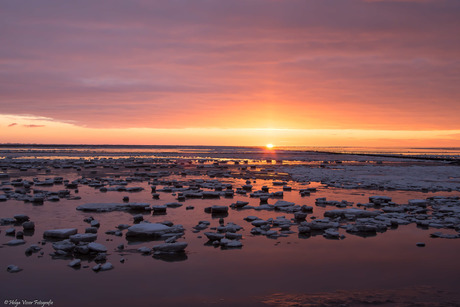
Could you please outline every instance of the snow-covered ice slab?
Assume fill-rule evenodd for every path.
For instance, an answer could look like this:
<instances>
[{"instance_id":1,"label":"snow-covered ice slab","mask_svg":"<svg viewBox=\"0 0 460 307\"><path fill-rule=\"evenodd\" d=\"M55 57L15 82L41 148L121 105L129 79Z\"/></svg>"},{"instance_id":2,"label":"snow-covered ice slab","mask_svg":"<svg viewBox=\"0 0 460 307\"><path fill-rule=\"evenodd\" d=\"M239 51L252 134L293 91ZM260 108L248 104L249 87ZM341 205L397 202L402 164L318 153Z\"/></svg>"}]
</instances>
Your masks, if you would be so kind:
<instances>
[{"instance_id":1,"label":"snow-covered ice slab","mask_svg":"<svg viewBox=\"0 0 460 307\"><path fill-rule=\"evenodd\" d=\"M76 209L81 211L96 212L108 212L112 211L135 210L146 210L150 209L150 204L146 203L88 203L77 207Z\"/></svg>"}]
</instances>

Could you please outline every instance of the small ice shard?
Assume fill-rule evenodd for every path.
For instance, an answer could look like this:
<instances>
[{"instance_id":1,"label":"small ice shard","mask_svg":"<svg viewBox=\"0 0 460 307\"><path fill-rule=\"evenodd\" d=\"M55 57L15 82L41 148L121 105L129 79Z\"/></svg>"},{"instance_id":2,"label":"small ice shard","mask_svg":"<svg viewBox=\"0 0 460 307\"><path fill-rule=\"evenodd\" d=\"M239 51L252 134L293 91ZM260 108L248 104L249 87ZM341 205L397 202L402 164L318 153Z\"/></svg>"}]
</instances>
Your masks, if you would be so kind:
<instances>
[{"instance_id":1,"label":"small ice shard","mask_svg":"<svg viewBox=\"0 0 460 307\"><path fill-rule=\"evenodd\" d=\"M10 246L14 246L21 245L27 243L24 240L20 239L13 239L15 240L10 240L10 241L4 244L5 245Z\"/></svg>"},{"instance_id":2,"label":"small ice shard","mask_svg":"<svg viewBox=\"0 0 460 307\"><path fill-rule=\"evenodd\" d=\"M220 198L220 192L214 191L205 191L203 192L202 193L202 197L205 198Z\"/></svg>"},{"instance_id":3,"label":"small ice shard","mask_svg":"<svg viewBox=\"0 0 460 307\"><path fill-rule=\"evenodd\" d=\"M25 252L27 255L31 255L33 253L40 251L42 248L37 245L33 244L34 245L31 245L27 248Z\"/></svg>"},{"instance_id":4,"label":"small ice shard","mask_svg":"<svg viewBox=\"0 0 460 307\"><path fill-rule=\"evenodd\" d=\"M85 233L95 233L93 234L97 233L98 229L97 227L89 227L85 229Z\"/></svg>"},{"instance_id":5,"label":"small ice shard","mask_svg":"<svg viewBox=\"0 0 460 307\"><path fill-rule=\"evenodd\" d=\"M91 227L100 227L100 224L98 220L92 220L90 223Z\"/></svg>"},{"instance_id":6,"label":"small ice shard","mask_svg":"<svg viewBox=\"0 0 460 307\"><path fill-rule=\"evenodd\" d=\"M97 238L97 234L90 233L86 233L84 234L76 234L69 237L69 238L73 243L84 242L92 242L96 240Z\"/></svg>"},{"instance_id":7,"label":"small ice shard","mask_svg":"<svg viewBox=\"0 0 460 307\"><path fill-rule=\"evenodd\" d=\"M264 220L258 219L253 221L252 220L251 224L256 227L258 227L269 224L269 222Z\"/></svg>"},{"instance_id":8,"label":"small ice shard","mask_svg":"<svg viewBox=\"0 0 460 307\"><path fill-rule=\"evenodd\" d=\"M112 264L109 262L107 262L103 264L100 267L100 271L105 271L110 270L114 268Z\"/></svg>"},{"instance_id":9,"label":"small ice shard","mask_svg":"<svg viewBox=\"0 0 460 307\"><path fill-rule=\"evenodd\" d=\"M294 206L295 204L295 203L282 200L278 200L274 205L276 209L281 209L279 208Z\"/></svg>"},{"instance_id":10,"label":"small ice shard","mask_svg":"<svg viewBox=\"0 0 460 307\"><path fill-rule=\"evenodd\" d=\"M175 243L176 241L176 237L174 236L171 237L165 240L165 243Z\"/></svg>"},{"instance_id":11,"label":"small ice shard","mask_svg":"<svg viewBox=\"0 0 460 307\"><path fill-rule=\"evenodd\" d=\"M89 249L87 245L80 245L76 246L74 250L76 250L74 251L80 254L84 254L83 255L89 254Z\"/></svg>"},{"instance_id":12,"label":"small ice shard","mask_svg":"<svg viewBox=\"0 0 460 307\"><path fill-rule=\"evenodd\" d=\"M20 223L23 222L29 221L29 216L22 214L17 214L19 215L14 215L14 219L18 222Z\"/></svg>"},{"instance_id":13,"label":"small ice shard","mask_svg":"<svg viewBox=\"0 0 460 307\"><path fill-rule=\"evenodd\" d=\"M138 214L133 216L134 223L138 223L144 220L144 218L142 214Z\"/></svg>"},{"instance_id":14,"label":"small ice shard","mask_svg":"<svg viewBox=\"0 0 460 307\"><path fill-rule=\"evenodd\" d=\"M436 238L455 239L460 238L460 233L458 234L445 234L441 232L437 232L430 234L431 237Z\"/></svg>"},{"instance_id":15,"label":"small ice shard","mask_svg":"<svg viewBox=\"0 0 460 307\"><path fill-rule=\"evenodd\" d=\"M299 211L294 213L294 218L298 220L305 220L308 214L307 212L301 212Z\"/></svg>"},{"instance_id":16,"label":"small ice shard","mask_svg":"<svg viewBox=\"0 0 460 307\"><path fill-rule=\"evenodd\" d=\"M93 242L92 242L88 244L88 246L89 250L95 252L99 253L103 253L107 251L107 247L101 244Z\"/></svg>"},{"instance_id":17,"label":"small ice shard","mask_svg":"<svg viewBox=\"0 0 460 307\"><path fill-rule=\"evenodd\" d=\"M411 206L426 207L427 205L427 201L422 199L410 199L409 201L408 199L408 204Z\"/></svg>"},{"instance_id":18,"label":"small ice shard","mask_svg":"<svg viewBox=\"0 0 460 307\"><path fill-rule=\"evenodd\" d=\"M127 187L126 190L128 192L139 192L145 189L141 187Z\"/></svg>"},{"instance_id":19,"label":"small ice shard","mask_svg":"<svg viewBox=\"0 0 460 307\"><path fill-rule=\"evenodd\" d=\"M387 196L382 196L376 195L374 196L370 196L369 199L370 202L378 205L379 204L391 202L392 198Z\"/></svg>"},{"instance_id":20,"label":"small ice shard","mask_svg":"<svg viewBox=\"0 0 460 307\"><path fill-rule=\"evenodd\" d=\"M346 217L350 216L355 218L360 217L374 217L380 214L382 212L377 211L373 211L363 210L355 208L350 208L346 209L340 209L332 210L324 212L324 216L327 217L333 217L331 218L338 217Z\"/></svg>"},{"instance_id":21,"label":"small ice shard","mask_svg":"<svg viewBox=\"0 0 460 307\"><path fill-rule=\"evenodd\" d=\"M150 254L152 250L149 248L144 246L139 248L138 247L137 251L143 254Z\"/></svg>"},{"instance_id":22,"label":"small ice shard","mask_svg":"<svg viewBox=\"0 0 460 307\"><path fill-rule=\"evenodd\" d=\"M69 240L62 240L64 241L54 242L52 245L53 248L57 251L63 251L68 252L72 251L75 247L75 244L73 243Z\"/></svg>"},{"instance_id":23,"label":"small ice shard","mask_svg":"<svg viewBox=\"0 0 460 307\"><path fill-rule=\"evenodd\" d=\"M243 245L240 241L236 240L222 239L221 241L220 239L220 244L222 247L231 248L238 248L243 246Z\"/></svg>"},{"instance_id":24,"label":"small ice shard","mask_svg":"<svg viewBox=\"0 0 460 307\"><path fill-rule=\"evenodd\" d=\"M28 221L27 221L22 224L23 228L25 231L29 230L33 230L35 229L35 225L34 222Z\"/></svg>"},{"instance_id":25,"label":"small ice shard","mask_svg":"<svg viewBox=\"0 0 460 307\"><path fill-rule=\"evenodd\" d=\"M249 204L249 202L243 201L238 201L235 203L231 204L231 207L234 208L242 208L247 205Z\"/></svg>"},{"instance_id":26,"label":"small ice shard","mask_svg":"<svg viewBox=\"0 0 460 307\"><path fill-rule=\"evenodd\" d=\"M178 202L168 202L170 203L166 203L165 206L169 208L177 208L182 206L184 205Z\"/></svg>"},{"instance_id":27,"label":"small ice shard","mask_svg":"<svg viewBox=\"0 0 460 307\"><path fill-rule=\"evenodd\" d=\"M93 212L108 212L113 211L134 210L142 210L149 209L150 205L151 204L145 203L89 203L87 204L81 205L76 208L77 210Z\"/></svg>"},{"instance_id":28,"label":"small ice shard","mask_svg":"<svg viewBox=\"0 0 460 307\"><path fill-rule=\"evenodd\" d=\"M228 211L228 207L226 206L221 206L215 205L211 207L211 213L214 214L227 213Z\"/></svg>"},{"instance_id":29,"label":"small ice shard","mask_svg":"<svg viewBox=\"0 0 460 307\"><path fill-rule=\"evenodd\" d=\"M280 234L275 230L269 230L265 232L265 235L269 237L276 237Z\"/></svg>"},{"instance_id":30,"label":"small ice shard","mask_svg":"<svg viewBox=\"0 0 460 307\"><path fill-rule=\"evenodd\" d=\"M68 266L75 268L76 267L80 267L81 265L81 260L79 259L75 259L69 263Z\"/></svg>"},{"instance_id":31,"label":"small ice shard","mask_svg":"<svg viewBox=\"0 0 460 307\"><path fill-rule=\"evenodd\" d=\"M211 241L217 241L215 240L219 241L224 238L225 235L223 234L210 232L206 232L203 234L205 234L207 238Z\"/></svg>"},{"instance_id":32,"label":"small ice shard","mask_svg":"<svg viewBox=\"0 0 460 307\"><path fill-rule=\"evenodd\" d=\"M325 238L334 239L339 239L341 237L339 233L336 229L330 228L324 231L323 235Z\"/></svg>"},{"instance_id":33,"label":"small ice shard","mask_svg":"<svg viewBox=\"0 0 460 307\"><path fill-rule=\"evenodd\" d=\"M76 234L77 233L77 229L75 228L70 228L68 229L57 229L49 230L45 231L43 235L44 237L59 238L68 238L72 235Z\"/></svg>"},{"instance_id":34,"label":"small ice shard","mask_svg":"<svg viewBox=\"0 0 460 307\"><path fill-rule=\"evenodd\" d=\"M12 235L14 235L16 231L15 228L10 228L6 230L5 229L5 234L8 235L14 236Z\"/></svg>"},{"instance_id":35,"label":"small ice shard","mask_svg":"<svg viewBox=\"0 0 460 307\"><path fill-rule=\"evenodd\" d=\"M167 226L163 224L159 223L141 223L132 226L128 228L128 232L126 234L127 237L161 237L163 234L174 231L173 227Z\"/></svg>"},{"instance_id":36,"label":"small ice shard","mask_svg":"<svg viewBox=\"0 0 460 307\"><path fill-rule=\"evenodd\" d=\"M153 246L153 249L156 254L161 253L179 253L184 252L185 248L189 245L185 242L175 242L173 243L166 243Z\"/></svg>"},{"instance_id":37,"label":"small ice shard","mask_svg":"<svg viewBox=\"0 0 460 307\"><path fill-rule=\"evenodd\" d=\"M426 244L423 242L417 242L416 245L418 247L425 247Z\"/></svg>"},{"instance_id":38,"label":"small ice shard","mask_svg":"<svg viewBox=\"0 0 460 307\"><path fill-rule=\"evenodd\" d=\"M105 262L107 258L107 257L106 253L98 253L94 259L95 262Z\"/></svg>"},{"instance_id":39,"label":"small ice shard","mask_svg":"<svg viewBox=\"0 0 460 307\"><path fill-rule=\"evenodd\" d=\"M7 267L7 271L10 273L16 273L22 271L22 269L15 265L10 265Z\"/></svg>"},{"instance_id":40,"label":"small ice shard","mask_svg":"<svg viewBox=\"0 0 460 307\"><path fill-rule=\"evenodd\" d=\"M231 232L227 232L225 235L226 238L232 240L237 240L242 239L242 234L235 233Z\"/></svg>"},{"instance_id":41,"label":"small ice shard","mask_svg":"<svg viewBox=\"0 0 460 307\"><path fill-rule=\"evenodd\" d=\"M92 270L96 272L100 270L101 268L101 264L98 264L94 266L93 265Z\"/></svg>"},{"instance_id":42,"label":"small ice shard","mask_svg":"<svg viewBox=\"0 0 460 307\"><path fill-rule=\"evenodd\" d=\"M166 205L154 205L152 206L153 214L166 213L167 207Z\"/></svg>"}]
</instances>

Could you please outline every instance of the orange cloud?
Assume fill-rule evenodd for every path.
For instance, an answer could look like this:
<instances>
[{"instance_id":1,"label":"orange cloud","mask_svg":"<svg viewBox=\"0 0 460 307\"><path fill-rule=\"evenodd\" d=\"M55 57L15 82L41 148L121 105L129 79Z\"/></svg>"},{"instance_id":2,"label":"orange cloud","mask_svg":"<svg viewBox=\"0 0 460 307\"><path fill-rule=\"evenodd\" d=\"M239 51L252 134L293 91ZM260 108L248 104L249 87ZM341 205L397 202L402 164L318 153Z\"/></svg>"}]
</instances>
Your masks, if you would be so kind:
<instances>
[{"instance_id":1,"label":"orange cloud","mask_svg":"<svg viewBox=\"0 0 460 307\"><path fill-rule=\"evenodd\" d=\"M359 0L301 1L200 1L156 2L132 1L129 6L120 0L94 2L87 0L52 7L42 0L36 0L26 6L14 1L3 7L0 16L5 26L0 29L0 42L4 47L0 52L0 109L2 114L29 115L50 118L59 122L70 122L80 127L102 129L215 129L249 129L270 128L302 130L331 129L407 131L459 130L460 90L460 42L458 38L460 3L456 1L363 1ZM100 13L107 4L112 10ZM79 136L71 134L67 137L76 140Z\"/></svg>"}]
</instances>

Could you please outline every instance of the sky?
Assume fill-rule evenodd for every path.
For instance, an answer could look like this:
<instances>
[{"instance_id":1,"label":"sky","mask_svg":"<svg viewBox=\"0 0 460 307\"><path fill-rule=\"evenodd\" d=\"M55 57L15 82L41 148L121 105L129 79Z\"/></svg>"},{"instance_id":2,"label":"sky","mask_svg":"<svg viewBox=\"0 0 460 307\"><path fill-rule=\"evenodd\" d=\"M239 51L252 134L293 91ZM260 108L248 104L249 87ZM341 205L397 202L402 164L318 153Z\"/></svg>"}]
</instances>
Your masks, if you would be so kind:
<instances>
[{"instance_id":1,"label":"sky","mask_svg":"<svg viewBox=\"0 0 460 307\"><path fill-rule=\"evenodd\" d=\"M272 143L278 146L460 146L460 0L188 0L152 1L142 0L86 0L74 1L52 0L0 0L0 143L231 145L260 145Z\"/></svg>"}]
</instances>

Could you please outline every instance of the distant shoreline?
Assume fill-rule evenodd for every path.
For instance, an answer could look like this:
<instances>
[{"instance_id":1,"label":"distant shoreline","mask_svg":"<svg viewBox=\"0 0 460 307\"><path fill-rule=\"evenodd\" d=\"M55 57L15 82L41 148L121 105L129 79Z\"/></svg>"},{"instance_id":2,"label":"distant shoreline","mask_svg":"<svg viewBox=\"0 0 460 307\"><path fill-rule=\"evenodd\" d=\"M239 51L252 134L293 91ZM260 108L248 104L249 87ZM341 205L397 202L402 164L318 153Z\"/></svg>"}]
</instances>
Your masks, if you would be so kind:
<instances>
[{"instance_id":1,"label":"distant shoreline","mask_svg":"<svg viewBox=\"0 0 460 307\"><path fill-rule=\"evenodd\" d=\"M102 144L98 145L84 144L24 144L2 143L0 146L1 155L6 156L13 154L24 154L28 155L41 154L81 154L81 150L100 150L100 152L93 152L94 156L98 156L105 153L118 155L127 154L146 155L164 153L168 149L168 153L177 154L181 153L189 155L195 153L200 155L207 153L214 155L223 155L227 157L234 155L274 155L278 154L289 155L293 160L295 156L311 153L316 154L326 154L340 156L348 155L421 160L444 161L448 161L454 164L460 164L460 147L454 147L450 148L442 147L438 148L434 147L427 148L401 147L356 147L346 146L342 147L336 146L277 146L273 149L268 149L264 146L217 146L195 145L118 145Z\"/></svg>"}]
</instances>

